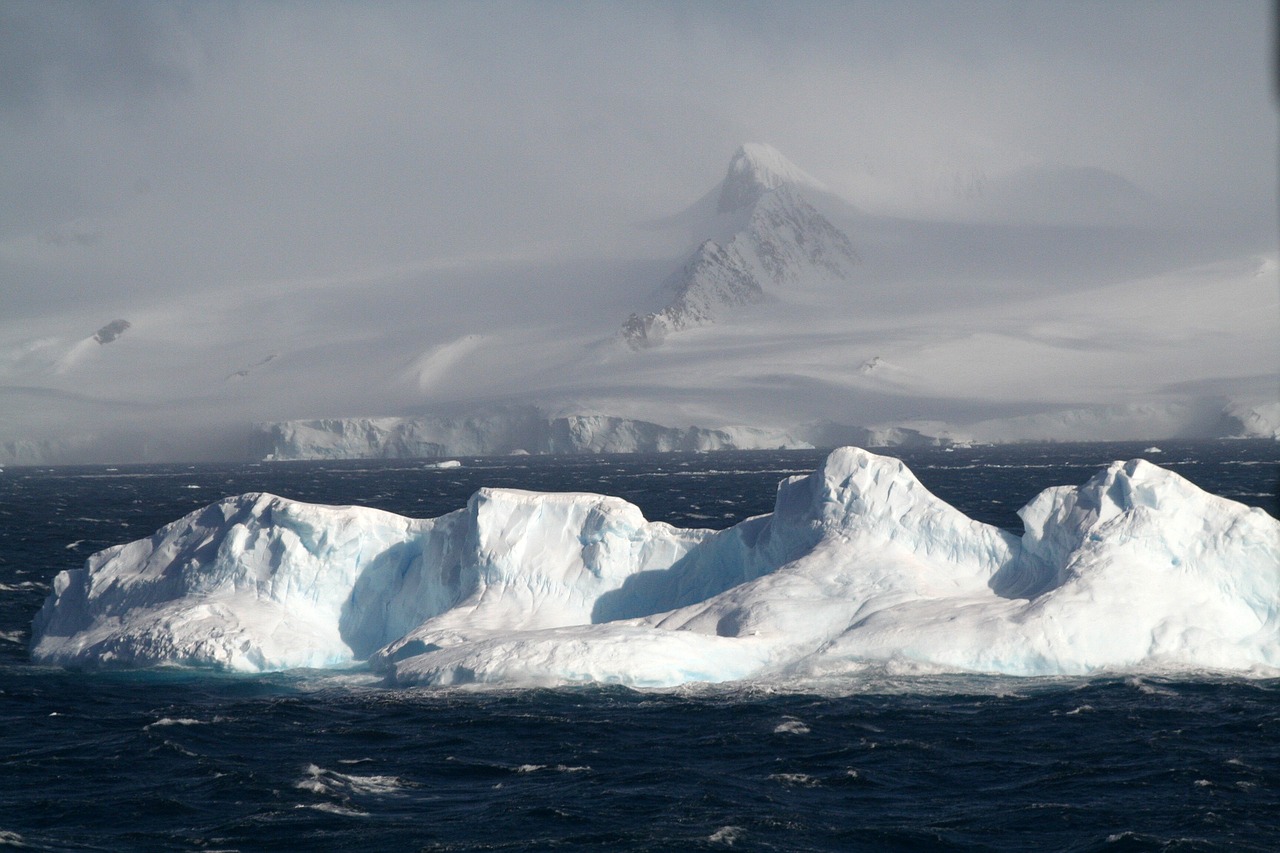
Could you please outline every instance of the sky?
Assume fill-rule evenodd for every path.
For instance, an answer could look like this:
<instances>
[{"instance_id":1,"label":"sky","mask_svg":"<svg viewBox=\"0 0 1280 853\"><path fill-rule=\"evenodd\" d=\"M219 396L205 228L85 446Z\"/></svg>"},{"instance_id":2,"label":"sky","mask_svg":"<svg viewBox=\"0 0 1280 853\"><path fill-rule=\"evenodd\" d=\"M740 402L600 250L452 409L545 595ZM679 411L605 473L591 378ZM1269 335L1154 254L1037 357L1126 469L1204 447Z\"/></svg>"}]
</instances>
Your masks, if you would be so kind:
<instances>
[{"instance_id":1,"label":"sky","mask_svg":"<svg viewBox=\"0 0 1280 853\"><path fill-rule=\"evenodd\" d=\"M146 297L320 279L359 281L405 270L642 252L635 224L680 211L716 183L741 141L769 142L845 199L869 212L932 218L997 217L1066 222L1096 211L1095 197L1073 198L1053 176L1087 177L1128 215L1205 228L1275 233L1276 117L1270 84L1271 6L1260 2L1167 2L432 3L0 2L0 306L9 317L48 317L78 305L122 310Z\"/></svg>"}]
</instances>

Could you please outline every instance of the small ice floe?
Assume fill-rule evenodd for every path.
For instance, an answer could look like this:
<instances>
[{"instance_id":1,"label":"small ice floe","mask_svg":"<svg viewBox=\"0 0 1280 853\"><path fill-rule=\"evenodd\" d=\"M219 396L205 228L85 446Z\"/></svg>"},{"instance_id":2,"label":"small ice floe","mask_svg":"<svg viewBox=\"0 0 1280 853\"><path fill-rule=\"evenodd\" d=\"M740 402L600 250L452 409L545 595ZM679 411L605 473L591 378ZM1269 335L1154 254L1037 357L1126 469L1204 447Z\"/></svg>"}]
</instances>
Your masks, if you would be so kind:
<instances>
[{"instance_id":1,"label":"small ice floe","mask_svg":"<svg viewBox=\"0 0 1280 853\"><path fill-rule=\"evenodd\" d=\"M707 838L709 842L723 844L727 846L732 846L738 841L742 839L746 836L746 830L741 827L728 825L719 828Z\"/></svg>"},{"instance_id":2,"label":"small ice floe","mask_svg":"<svg viewBox=\"0 0 1280 853\"><path fill-rule=\"evenodd\" d=\"M1144 448L1143 453L1152 454L1158 454L1163 452L1162 449L1157 446L1153 446Z\"/></svg>"},{"instance_id":3,"label":"small ice floe","mask_svg":"<svg viewBox=\"0 0 1280 853\"><path fill-rule=\"evenodd\" d=\"M800 735L809 733L811 728L802 721L793 717L785 717L783 721L776 726L774 730L774 734L795 734Z\"/></svg>"},{"instance_id":4,"label":"small ice floe","mask_svg":"<svg viewBox=\"0 0 1280 853\"><path fill-rule=\"evenodd\" d=\"M39 582L31 581L24 581L14 584L0 584L0 592L20 591L38 589L48 589L47 585Z\"/></svg>"},{"instance_id":5,"label":"small ice floe","mask_svg":"<svg viewBox=\"0 0 1280 853\"><path fill-rule=\"evenodd\" d=\"M559 764L554 766L535 764L523 764L514 769L517 774L525 774L548 770L556 772L570 773L587 772L591 770L591 766L574 766Z\"/></svg>"},{"instance_id":6,"label":"small ice floe","mask_svg":"<svg viewBox=\"0 0 1280 853\"><path fill-rule=\"evenodd\" d=\"M306 776L296 784L297 788L322 793L348 793L382 795L396 793L406 787L406 783L398 777L386 775L367 775L345 774L330 770L311 764L306 768Z\"/></svg>"},{"instance_id":7,"label":"small ice floe","mask_svg":"<svg viewBox=\"0 0 1280 853\"><path fill-rule=\"evenodd\" d=\"M1135 688L1140 692L1147 695L1156 695L1170 697L1175 697L1179 695L1176 691L1160 686L1152 684L1139 677L1134 676L1125 679L1125 685Z\"/></svg>"},{"instance_id":8,"label":"small ice floe","mask_svg":"<svg viewBox=\"0 0 1280 853\"><path fill-rule=\"evenodd\" d=\"M448 469L454 469L462 467L462 463L457 460L444 460L439 462L427 463L424 467L428 469L435 469L439 470Z\"/></svg>"},{"instance_id":9,"label":"small ice floe","mask_svg":"<svg viewBox=\"0 0 1280 853\"><path fill-rule=\"evenodd\" d=\"M782 773L778 774L772 774L768 777L770 780L777 781L789 786L804 787L815 787L819 785L819 780L808 774L800 773Z\"/></svg>"},{"instance_id":10,"label":"small ice floe","mask_svg":"<svg viewBox=\"0 0 1280 853\"><path fill-rule=\"evenodd\" d=\"M176 718L164 717L143 727L145 732L155 728L174 726L183 726L204 725L205 721L189 718Z\"/></svg>"},{"instance_id":11,"label":"small ice floe","mask_svg":"<svg viewBox=\"0 0 1280 853\"><path fill-rule=\"evenodd\" d=\"M333 803L324 802L305 806L299 805L294 808L307 808L331 814L349 817L368 817L370 813L339 803Z\"/></svg>"}]
</instances>

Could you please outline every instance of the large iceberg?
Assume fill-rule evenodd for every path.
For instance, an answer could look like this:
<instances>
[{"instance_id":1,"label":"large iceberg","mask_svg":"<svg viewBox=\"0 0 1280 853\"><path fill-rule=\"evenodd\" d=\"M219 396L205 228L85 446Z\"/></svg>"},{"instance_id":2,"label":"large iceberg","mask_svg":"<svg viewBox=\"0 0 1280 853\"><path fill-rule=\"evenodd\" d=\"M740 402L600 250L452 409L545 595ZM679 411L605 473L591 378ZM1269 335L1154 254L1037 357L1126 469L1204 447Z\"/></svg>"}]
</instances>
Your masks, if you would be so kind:
<instances>
[{"instance_id":1,"label":"large iceberg","mask_svg":"<svg viewBox=\"0 0 1280 853\"><path fill-rule=\"evenodd\" d=\"M168 525L149 538L93 554L83 569L61 572L33 627L32 657L39 662L91 666L201 665L247 672L306 667L345 667L364 661L395 685L487 682L516 685L592 682L664 687L692 682L839 677L881 661L928 671L1070 676L1110 671L1211 669L1272 676L1280 672L1280 523L1262 511L1205 493L1187 480L1142 460L1114 463L1081 486L1049 488L1020 510L1026 531L1021 536L972 520L929 493L900 461L843 447L812 474L780 483L774 511L721 531L685 530L645 520L637 507L615 497L482 489L461 510L421 521L367 508L313 506L259 493L224 499Z\"/></svg>"}]
</instances>

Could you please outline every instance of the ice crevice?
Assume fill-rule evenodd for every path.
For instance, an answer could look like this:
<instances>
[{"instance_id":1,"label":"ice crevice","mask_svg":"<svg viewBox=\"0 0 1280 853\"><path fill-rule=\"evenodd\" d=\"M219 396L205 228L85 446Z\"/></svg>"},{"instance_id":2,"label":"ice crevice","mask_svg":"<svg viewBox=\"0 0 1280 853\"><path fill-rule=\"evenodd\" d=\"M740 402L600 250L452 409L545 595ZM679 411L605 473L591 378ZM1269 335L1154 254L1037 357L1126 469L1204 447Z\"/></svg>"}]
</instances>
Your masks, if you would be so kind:
<instances>
[{"instance_id":1,"label":"ice crevice","mask_svg":"<svg viewBox=\"0 0 1280 853\"><path fill-rule=\"evenodd\" d=\"M192 665L247 672L367 664L399 686L481 682L516 686L588 682L662 687L692 682L829 677L875 661L905 661L934 671L987 672L1021 676L1208 669L1263 676L1280 675L1280 522L1260 510L1208 494L1177 474L1141 460L1112 463L1082 485L1047 488L1021 509L1022 535L976 522L929 493L901 461L852 447L833 451L817 471L780 482L773 512L722 530L681 529L645 519L637 507L618 498L586 493L543 494L510 489L480 489L462 509L431 519L411 519L371 508L311 505L259 493L226 498L159 529L153 536L98 552L82 568L60 573L32 628L31 655L37 662L74 666Z\"/></svg>"}]
</instances>

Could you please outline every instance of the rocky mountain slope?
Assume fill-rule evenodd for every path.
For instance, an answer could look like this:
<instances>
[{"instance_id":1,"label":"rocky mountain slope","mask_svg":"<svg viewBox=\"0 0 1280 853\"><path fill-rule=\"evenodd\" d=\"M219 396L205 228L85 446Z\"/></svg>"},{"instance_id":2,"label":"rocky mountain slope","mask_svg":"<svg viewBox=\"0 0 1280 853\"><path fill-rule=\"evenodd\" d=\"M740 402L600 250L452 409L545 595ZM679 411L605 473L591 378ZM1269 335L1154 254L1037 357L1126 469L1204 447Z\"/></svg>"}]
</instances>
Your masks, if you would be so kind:
<instances>
[{"instance_id":1,"label":"rocky mountain slope","mask_svg":"<svg viewBox=\"0 0 1280 853\"><path fill-rule=\"evenodd\" d=\"M821 189L820 185L767 144L746 144L738 149L720 186L714 216L705 217L694 226L708 235L726 231L725 236L707 237L661 288L662 307L646 313L633 313L623 325L622 336L635 349L660 345L669 334L715 322L726 311L765 300L769 294L788 287L799 288L812 281L851 282L858 256L850 239L803 197L805 189Z\"/></svg>"}]
</instances>

